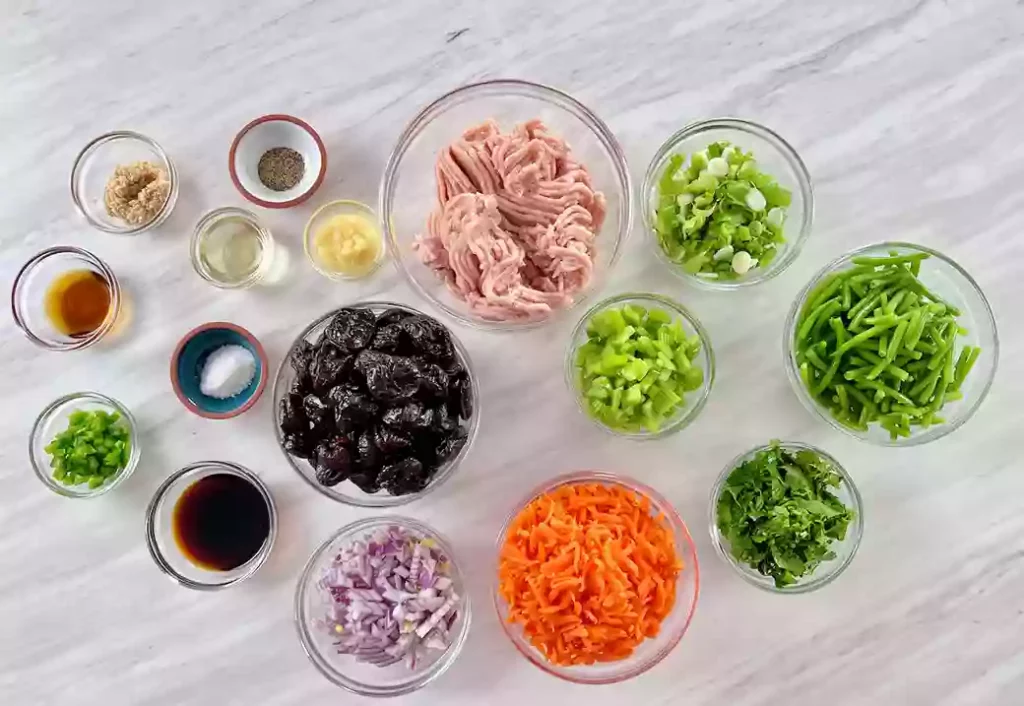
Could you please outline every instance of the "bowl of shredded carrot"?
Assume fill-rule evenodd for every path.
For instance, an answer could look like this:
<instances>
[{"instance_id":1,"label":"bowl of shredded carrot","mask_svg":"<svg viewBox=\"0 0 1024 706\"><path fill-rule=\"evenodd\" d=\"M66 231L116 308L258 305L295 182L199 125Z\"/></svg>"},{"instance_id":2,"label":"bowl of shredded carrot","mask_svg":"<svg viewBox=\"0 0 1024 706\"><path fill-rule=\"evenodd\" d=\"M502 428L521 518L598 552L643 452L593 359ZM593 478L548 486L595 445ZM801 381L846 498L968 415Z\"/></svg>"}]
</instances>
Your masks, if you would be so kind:
<instances>
[{"instance_id":1,"label":"bowl of shredded carrot","mask_svg":"<svg viewBox=\"0 0 1024 706\"><path fill-rule=\"evenodd\" d=\"M699 569L694 542L683 520L660 494L638 481L604 472L582 471L560 476L535 489L508 517L499 535L494 603L504 630L521 655L548 673L575 683L600 684L620 682L643 673L664 659L683 637L693 616L699 591Z\"/></svg>"}]
</instances>

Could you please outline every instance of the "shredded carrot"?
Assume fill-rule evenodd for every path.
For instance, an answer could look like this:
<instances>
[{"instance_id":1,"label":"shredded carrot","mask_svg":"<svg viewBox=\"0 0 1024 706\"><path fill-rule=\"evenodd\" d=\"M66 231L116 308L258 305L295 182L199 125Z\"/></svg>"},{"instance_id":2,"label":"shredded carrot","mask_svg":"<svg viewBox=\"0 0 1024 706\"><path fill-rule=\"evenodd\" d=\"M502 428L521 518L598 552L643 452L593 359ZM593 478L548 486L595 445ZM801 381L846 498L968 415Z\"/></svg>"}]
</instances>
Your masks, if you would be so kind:
<instances>
[{"instance_id":1,"label":"shredded carrot","mask_svg":"<svg viewBox=\"0 0 1024 706\"><path fill-rule=\"evenodd\" d=\"M528 641L552 663L567 666L619 660L629 656L643 639L656 636L662 622L674 606L676 581L683 566L677 554L672 532L661 515L652 515L650 499L620 486L600 483L581 483L562 486L533 500L514 519L506 535L499 562L499 592L508 607L508 622L520 624Z\"/></svg>"}]
</instances>

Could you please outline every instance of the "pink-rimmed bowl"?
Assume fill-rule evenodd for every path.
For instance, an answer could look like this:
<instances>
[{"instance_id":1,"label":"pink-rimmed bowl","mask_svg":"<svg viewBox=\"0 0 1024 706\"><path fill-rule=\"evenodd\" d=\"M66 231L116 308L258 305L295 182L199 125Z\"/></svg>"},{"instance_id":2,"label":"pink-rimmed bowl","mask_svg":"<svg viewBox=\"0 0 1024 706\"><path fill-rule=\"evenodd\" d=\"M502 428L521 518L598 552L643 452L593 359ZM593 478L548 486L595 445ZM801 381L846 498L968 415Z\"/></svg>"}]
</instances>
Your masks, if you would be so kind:
<instances>
[{"instance_id":1,"label":"pink-rimmed bowl","mask_svg":"<svg viewBox=\"0 0 1024 706\"><path fill-rule=\"evenodd\" d=\"M196 327L184 335L175 348L170 361L170 378L176 396L189 411L201 417L220 420L238 416L250 409L258 400L264 391L268 376L269 364L264 348L251 332L237 325L226 322L209 322ZM206 361L211 353L224 345L240 345L252 353L256 361L256 371L248 385L236 395L222 399L202 394L200 387L201 374Z\"/></svg>"},{"instance_id":2,"label":"pink-rimmed bowl","mask_svg":"<svg viewBox=\"0 0 1024 706\"><path fill-rule=\"evenodd\" d=\"M292 207L304 202L314 194L323 182L327 167L327 155L325 146L319 135L308 123L294 116L283 114L269 114L255 119L242 128L235 137L229 149L228 166L232 182L241 195L249 201L264 208L281 209ZM277 147L286 147L294 150L302 156L304 163L304 173L298 183L290 189L278 191L268 188L259 180L258 167L261 158L266 151Z\"/></svg>"},{"instance_id":3,"label":"pink-rimmed bowl","mask_svg":"<svg viewBox=\"0 0 1024 706\"><path fill-rule=\"evenodd\" d=\"M685 523L666 498L650 487L629 477L605 472L588 470L568 473L554 478L537 487L518 503L506 519L498 535L496 557L492 570L495 582L492 591L494 606L504 632L521 655L548 674L577 684L609 684L622 682L640 675L657 665L679 644L691 623L699 596L700 574L695 543ZM677 554L684 566L676 581L676 596L673 608L662 622L658 635L641 642L630 656L617 661L585 665L566 666L553 664L528 640L519 624L508 622L508 607L499 590L500 554L510 527L522 511L537 498L565 486L594 483L620 487L649 499L652 513L661 515L672 533Z\"/></svg>"}]
</instances>

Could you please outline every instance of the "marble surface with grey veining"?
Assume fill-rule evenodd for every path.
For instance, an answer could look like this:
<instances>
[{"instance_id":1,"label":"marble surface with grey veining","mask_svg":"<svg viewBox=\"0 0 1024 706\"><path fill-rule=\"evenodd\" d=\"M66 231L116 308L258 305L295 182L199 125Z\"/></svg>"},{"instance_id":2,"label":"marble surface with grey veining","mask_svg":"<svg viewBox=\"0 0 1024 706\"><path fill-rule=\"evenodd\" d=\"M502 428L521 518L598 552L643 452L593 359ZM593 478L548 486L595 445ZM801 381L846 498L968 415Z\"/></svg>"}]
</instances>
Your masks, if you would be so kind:
<instances>
[{"instance_id":1,"label":"marble surface with grey veining","mask_svg":"<svg viewBox=\"0 0 1024 706\"><path fill-rule=\"evenodd\" d=\"M407 705L627 704L1011 706L1024 703L1024 476L1017 447L1024 422L1024 319L1024 4L1010 0L764 1L365 2L302 0L144 3L6 0L0 8L0 279L8 288L20 264L36 251L55 244L78 244L106 260L131 292L132 330L115 345L62 354L36 350L5 315L0 335L0 705L295 705L368 703L323 680L302 654L291 620L295 577L313 548L338 526L370 513L333 503L298 480L275 445L269 394L244 417L222 423L189 415L171 393L167 372L170 350L183 332L207 320L232 320L256 333L275 366L300 327L326 309L362 298L382 297L426 307L391 266L364 284L334 284L316 275L301 256L300 230L316 205L340 196L374 202L382 168L401 128L424 104L459 84L495 77L517 77L559 86L591 107L620 139L636 182L664 137L692 119L739 115L771 125L796 147L812 172L817 202L815 230L799 258L784 275L747 291L725 295L688 289L662 268L638 222L604 291L648 290L679 297L701 317L713 340L719 372L708 406L692 427L657 443L635 444L609 437L580 416L565 388L561 367L572 316L541 330L504 335L456 327L478 369L486 412L465 467L437 493L403 509L451 536L467 570L475 615L466 649L451 670L429 688L397 700ZM697 537L702 595L686 638L661 665L631 682L605 687L576 687L547 676L518 656L500 631L489 597L494 537L511 504L545 477L585 466L637 475L670 497ZM922 242L952 256L974 275L992 303L1001 331L1001 362L991 394L969 424L942 440L914 449L882 449L845 437L807 414L791 391L782 366L781 329L789 304L814 271L845 250L887 238ZM718 471L735 454L774 437L818 443L842 460L857 480L867 510L863 543L849 571L826 589L798 597L769 595L747 585L716 557L707 535L708 493ZM225 171L228 143L242 124L269 111L303 116L323 134L331 160L326 182L309 204L262 215L292 256L291 278L275 288L238 292L215 291L191 271L186 244L198 216L212 207L244 204ZM156 570L143 544L143 509L156 486L175 468L205 458L233 460L258 472L271 486L281 513L280 535L268 565L244 585L211 595L181 589ZM122 400L141 421L143 457L136 473L118 490L93 501L65 500L43 489L27 464L26 441L34 416L54 397L78 389L96 389ZM182 175L178 205L164 226L136 239L92 231L75 213L67 191L71 161L89 138L122 127L152 136L168 150Z\"/></svg>"}]
</instances>

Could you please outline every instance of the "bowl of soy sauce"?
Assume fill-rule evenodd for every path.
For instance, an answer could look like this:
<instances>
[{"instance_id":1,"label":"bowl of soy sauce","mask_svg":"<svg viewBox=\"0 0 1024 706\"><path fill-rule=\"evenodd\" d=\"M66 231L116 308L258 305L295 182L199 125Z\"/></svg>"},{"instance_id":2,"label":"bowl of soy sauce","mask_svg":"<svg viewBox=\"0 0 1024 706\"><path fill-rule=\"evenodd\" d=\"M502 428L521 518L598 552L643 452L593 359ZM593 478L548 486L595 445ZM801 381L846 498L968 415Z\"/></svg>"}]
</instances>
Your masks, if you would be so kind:
<instances>
[{"instance_id":1,"label":"bowl of soy sauce","mask_svg":"<svg viewBox=\"0 0 1024 706\"><path fill-rule=\"evenodd\" d=\"M266 485L251 471L239 465L221 461L203 461L184 467L168 477L156 492L147 510L146 533L148 549L158 568L182 586L199 590L213 590L235 585L255 573L269 555L277 532L277 516L275 504Z\"/></svg>"}]
</instances>

